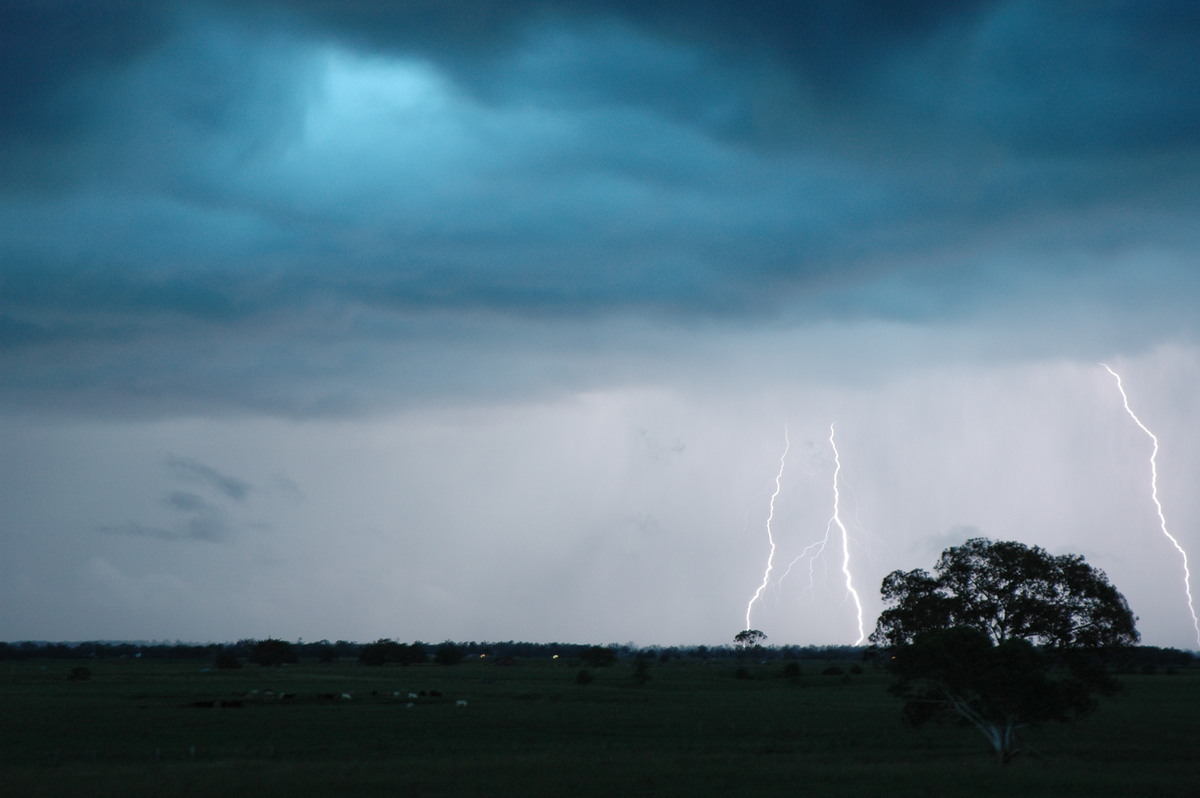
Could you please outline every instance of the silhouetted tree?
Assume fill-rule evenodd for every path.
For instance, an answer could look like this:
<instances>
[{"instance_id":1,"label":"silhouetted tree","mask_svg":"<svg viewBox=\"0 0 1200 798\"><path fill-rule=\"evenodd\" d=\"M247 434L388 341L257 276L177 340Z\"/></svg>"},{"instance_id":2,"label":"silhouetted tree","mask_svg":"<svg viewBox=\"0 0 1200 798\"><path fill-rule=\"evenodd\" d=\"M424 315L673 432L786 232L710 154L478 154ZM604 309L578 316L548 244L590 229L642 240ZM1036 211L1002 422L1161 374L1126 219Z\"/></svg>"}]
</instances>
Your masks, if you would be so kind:
<instances>
[{"instance_id":1,"label":"silhouetted tree","mask_svg":"<svg viewBox=\"0 0 1200 798\"><path fill-rule=\"evenodd\" d=\"M1007 762L1018 753L1017 730L1047 720L1064 721L1094 709L1095 697L1118 689L1103 661L1107 650L1137 643L1136 620L1125 601L1103 572L1091 567L1078 555L1051 556L1042 548L978 538L944 551L931 574L923 570L891 572L883 581L881 592L888 607L880 616L871 641L889 650L888 666L897 678L892 691L906 698L905 717L914 724L950 718L973 726L986 737L1001 761Z\"/></svg>"},{"instance_id":2,"label":"silhouetted tree","mask_svg":"<svg viewBox=\"0 0 1200 798\"><path fill-rule=\"evenodd\" d=\"M286 663L290 664L298 662L298 657L294 647L291 643L279 639L269 638L255 642L249 656L249 661L265 666L279 666Z\"/></svg>"},{"instance_id":3,"label":"silhouetted tree","mask_svg":"<svg viewBox=\"0 0 1200 798\"><path fill-rule=\"evenodd\" d=\"M416 664L426 662L429 658L424 645L418 642L408 644L401 644L397 652L398 662L403 665Z\"/></svg>"},{"instance_id":4,"label":"silhouetted tree","mask_svg":"<svg viewBox=\"0 0 1200 798\"><path fill-rule=\"evenodd\" d=\"M614 648L596 645L593 645L584 650L580 655L581 659L590 667L605 667L613 665L616 661L617 657L617 652Z\"/></svg>"},{"instance_id":5,"label":"silhouetted tree","mask_svg":"<svg viewBox=\"0 0 1200 798\"><path fill-rule=\"evenodd\" d=\"M767 635L759 630L753 629L747 629L735 635L734 640L740 649L747 650L761 648L761 643L767 639Z\"/></svg>"},{"instance_id":6,"label":"silhouetted tree","mask_svg":"<svg viewBox=\"0 0 1200 798\"><path fill-rule=\"evenodd\" d=\"M359 656L359 662L365 665L372 666L383 666L388 660L389 650L397 644L393 641L382 639L373 643L362 646Z\"/></svg>"},{"instance_id":7,"label":"silhouetted tree","mask_svg":"<svg viewBox=\"0 0 1200 798\"><path fill-rule=\"evenodd\" d=\"M446 641L435 650L434 661L441 665L454 665L459 663L463 660L465 653L462 648L451 642Z\"/></svg>"}]
</instances>

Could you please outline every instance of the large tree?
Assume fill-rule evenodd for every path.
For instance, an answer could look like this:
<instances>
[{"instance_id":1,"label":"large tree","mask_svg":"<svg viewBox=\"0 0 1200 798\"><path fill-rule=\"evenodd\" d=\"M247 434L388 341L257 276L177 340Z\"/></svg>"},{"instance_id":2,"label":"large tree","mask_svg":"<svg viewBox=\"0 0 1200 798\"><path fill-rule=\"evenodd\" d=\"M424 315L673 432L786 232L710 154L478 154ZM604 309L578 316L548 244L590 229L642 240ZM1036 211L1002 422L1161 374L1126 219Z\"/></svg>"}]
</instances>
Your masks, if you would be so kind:
<instances>
[{"instance_id":1,"label":"large tree","mask_svg":"<svg viewBox=\"0 0 1200 798\"><path fill-rule=\"evenodd\" d=\"M1104 652L1138 642L1134 616L1124 598L1101 572L1076 555L1051 556L1043 548L977 538L943 552L931 574L925 570L895 571L884 578L881 591L887 607L881 614L870 640L890 652L889 667L897 678L892 690L906 699L905 717L912 722L953 719L972 725L986 736L1001 761L1007 762L1019 751L1016 733L1020 728L1048 720L1066 720L1094 709L1097 695L1112 693L1118 687L1103 664Z\"/></svg>"},{"instance_id":2,"label":"large tree","mask_svg":"<svg viewBox=\"0 0 1200 798\"><path fill-rule=\"evenodd\" d=\"M760 630L752 629L748 629L740 632L735 635L734 640L738 647L744 650L760 648L763 641L767 640L767 635Z\"/></svg>"}]
</instances>

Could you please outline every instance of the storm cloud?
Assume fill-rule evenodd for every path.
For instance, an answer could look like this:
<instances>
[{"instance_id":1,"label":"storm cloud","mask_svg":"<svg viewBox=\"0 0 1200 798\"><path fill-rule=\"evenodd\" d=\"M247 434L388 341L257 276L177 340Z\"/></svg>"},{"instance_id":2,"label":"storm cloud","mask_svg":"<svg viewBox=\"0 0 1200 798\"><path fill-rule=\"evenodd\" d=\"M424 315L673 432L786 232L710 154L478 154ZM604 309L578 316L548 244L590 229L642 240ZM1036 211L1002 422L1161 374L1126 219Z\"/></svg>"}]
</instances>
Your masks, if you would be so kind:
<instances>
[{"instance_id":1,"label":"storm cloud","mask_svg":"<svg viewBox=\"0 0 1200 798\"><path fill-rule=\"evenodd\" d=\"M63 580L96 566L147 585L203 583L202 565L149 551L170 540L218 541L248 550L264 571L245 623L285 616L296 580L337 588L403 581L412 603L444 607L445 629L426 636L484 636L468 619L477 595L509 595L514 608L624 574L637 585L662 580L663 637L698 640L715 634L701 621L679 621L697 606L741 618L740 595L760 577L758 548L729 575L730 537L751 528L785 423L806 430L814 516L793 521L806 530L824 523L827 425L836 418L862 474L861 496L895 532L896 562L879 553L872 575L922 564L949 529L1038 537L987 497L1038 485L1025 504L1056 518L1055 545L1080 547L1095 540L1046 507L1076 504L1108 475L1071 471L1090 436L1125 435L1100 359L1130 371L1145 411L1186 442L1187 398L1196 389L1200 231L1200 11L1189 2L946 2L742 3L595 0L437 3L300 0L129 0L107 3L0 1L0 406L10 493L31 503L5 522L12 578ZM1128 473L1128 526L1142 516L1144 460L1135 431L1109 444ZM964 460L979 469L961 504L929 498ZM77 562L55 567L36 541L82 535ZM1004 446L1026 419L1038 419L1026 461ZM565 615L525 626L529 637L571 632ZM585 636L624 635L615 616L584 621ZM69 506L38 512L32 497L74 493ZM908 484L906 458L922 461L929 485ZM34 611L6 633L40 635ZM195 635L249 634L198 622ZM1197 517L1194 499L1175 497L1182 519ZM479 564L492 560L513 569L503 580ZM366 618L361 637L386 633ZM96 461L120 464L102 480Z\"/></svg>"}]
</instances>

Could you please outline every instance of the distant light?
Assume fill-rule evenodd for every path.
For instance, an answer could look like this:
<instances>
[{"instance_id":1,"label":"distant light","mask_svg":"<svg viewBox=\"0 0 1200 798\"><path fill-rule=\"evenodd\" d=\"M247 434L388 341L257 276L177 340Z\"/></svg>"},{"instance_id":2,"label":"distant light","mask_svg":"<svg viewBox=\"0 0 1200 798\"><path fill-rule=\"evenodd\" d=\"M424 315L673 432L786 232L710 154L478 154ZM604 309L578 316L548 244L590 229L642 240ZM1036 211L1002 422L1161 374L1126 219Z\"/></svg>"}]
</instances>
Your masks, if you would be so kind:
<instances>
[{"instance_id":1,"label":"distant light","mask_svg":"<svg viewBox=\"0 0 1200 798\"><path fill-rule=\"evenodd\" d=\"M556 654L552 656L552 659L558 659L560 655Z\"/></svg>"}]
</instances>

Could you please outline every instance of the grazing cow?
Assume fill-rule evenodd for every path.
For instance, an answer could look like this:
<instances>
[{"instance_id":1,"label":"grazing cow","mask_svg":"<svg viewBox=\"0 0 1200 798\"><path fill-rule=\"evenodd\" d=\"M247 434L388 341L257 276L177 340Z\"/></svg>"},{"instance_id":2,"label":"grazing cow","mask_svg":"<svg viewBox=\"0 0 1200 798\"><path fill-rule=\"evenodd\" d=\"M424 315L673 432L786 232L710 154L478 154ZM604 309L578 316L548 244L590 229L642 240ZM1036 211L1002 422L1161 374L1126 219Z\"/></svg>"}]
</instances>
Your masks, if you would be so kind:
<instances>
[{"instance_id":1,"label":"grazing cow","mask_svg":"<svg viewBox=\"0 0 1200 798\"><path fill-rule=\"evenodd\" d=\"M351 693L345 692L341 694L341 698L344 700L349 700L353 697Z\"/></svg>"},{"instance_id":2,"label":"grazing cow","mask_svg":"<svg viewBox=\"0 0 1200 798\"><path fill-rule=\"evenodd\" d=\"M439 691L435 690L431 690L429 693L430 697L437 698L442 698L443 694Z\"/></svg>"},{"instance_id":3,"label":"grazing cow","mask_svg":"<svg viewBox=\"0 0 1200 798\"><path fill-rule=\"evenodd\" d=\"M456 707L468 707L468 701L463 699L456 700Z\"/></svg>"},{"instance_id":4,"label":"grazing cow","mask_svg":"<svg viewBox=\"0 0 1200 798\"><path fill-rule=\"evenodd\" d=\"M409 692L407 697L411 700L414 700L418 698L418 694L414 692Z\"/></svg>"}]
</instances>

